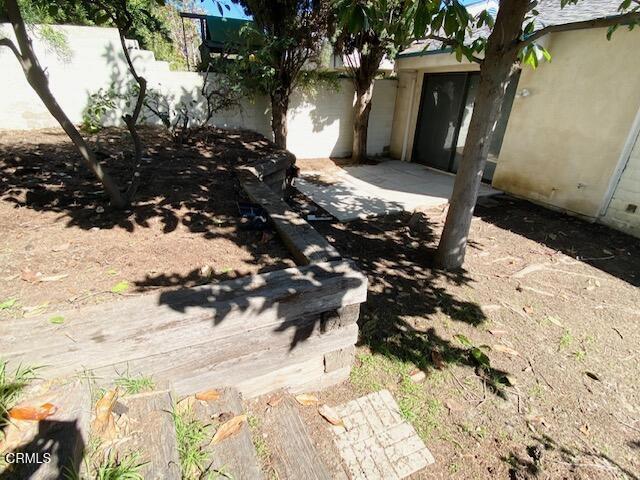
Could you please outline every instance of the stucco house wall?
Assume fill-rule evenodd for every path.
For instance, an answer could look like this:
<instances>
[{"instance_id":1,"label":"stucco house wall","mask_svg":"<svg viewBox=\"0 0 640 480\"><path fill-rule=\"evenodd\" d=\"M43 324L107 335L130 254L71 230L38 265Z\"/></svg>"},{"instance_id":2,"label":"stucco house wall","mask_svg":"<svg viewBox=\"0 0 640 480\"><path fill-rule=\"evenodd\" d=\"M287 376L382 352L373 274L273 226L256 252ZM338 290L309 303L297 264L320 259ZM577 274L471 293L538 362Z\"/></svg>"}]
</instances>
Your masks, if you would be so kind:
<instances>
[{"instance_id":1,"label":"stucco house wall","mask_svg":"<svg viewBox=\"0 0 640 480\"><path fill-rule=\"evenodd\" d=\"M293 95L288 119L289 123L288 148L300 158L347 157L351 155L353 135L353 108L355 101L355 94L353 84L348 78L339 81L339 89L322 88L318 91L309 93L297 92ZM375 82L367 141L368 153L374 155L383 153L390 144L397 85L397 79L382 79Z\"/></svg>"},{"instance_id":2,"label":"stucco house wall","mask_svg":"<svg viewBox=\"0 0 640 480\"><path fill-rule=\"evenodd\" d=\"M588 29L549 35L547 47L553 56L552 63L542 63L537 70L523 69L504 140L492 186L504 191L593 219L597 218L603 206L606 194L640 104L640 32L620 29L609 42L606 38L606 29Z\"/></svg>"},{"instance_id":3,"label":"stucco house wall","mask_svg":"<svg viewBox=\"0 0 640 480\"><path fill-rule=\"evenodd\" d=\"M73 123L80 124L91 93L114 84L121 89L131 81L116 29L65 25L53 27L65 35L69 52L56 51L38 35L37 27L33 32L34 48L49 77L51 90ZM351 152L353 117L352 110L355 100L352 82L342 78L338 92L322 86L312 93L295 92L290 102L288 147L298 158L319 158L333 156L348 156ZM0 129L30 129L59 126L28 84L21 69L10 51L0 48ZM156 61L152 52L132 49L132 57L137 69L148 80L150 87L163 93L171 103L196 100L195 109L203 105L198 102L204 77L201 73L170 71L167 62ZM368 147L371 154L382 154L389 145L396 92L396 80L387 79L376 82L370 121ZM243 101L241 108L218 113L214 116L212 124L222 127L251 129L271 138L269 102L267 98L261 97L250 101ZM117 108L106 116L104 123L121 125L122 109ZM9 25L0 23L0 34L13 38L13 33ZM159 123L149 116L148 123Z\"/></svg>"},{"instance_id":4,"label":"stucco house wall","mask_svg":"<svg viewBox=\"0 0 640 480\"><path fill-rule=\"evenodd\" d=\"M607 206L602 222L612 227L638 237L640 237L640 136L635 132L636 139L634 147L627 162L624 167L618 183L614 185L614 191L610 202Z\"/></svg>"},{"instance_id":5,"label":"stucco house wall","mask_svg":"<svg viewBox=\"0 0 640 480\"><path fill-rule=\"evenodd\" d=\"M592 29L558 32L545 36L541 41L553 56L551 63L541 63L538 69L524 68L521 74L493 181L494 188L558 209L594 220L599 219L606 210L606 223L636 234L640 215L640 205L636 213L630 213L626 206L640 204L637 161L639 147L635 148L621 179L617 175L624 161L624 149L640 107L640 30L630 31L620 28L609 42L606 38L606 29ZM478 70L478 65L466 62L458 63L452 54L435 52L401 57L397 60L398 84L390 151L394 158L411 161L424 74ZM612 191L613 199L607 210Z\"/></svg>"}]
</instances>

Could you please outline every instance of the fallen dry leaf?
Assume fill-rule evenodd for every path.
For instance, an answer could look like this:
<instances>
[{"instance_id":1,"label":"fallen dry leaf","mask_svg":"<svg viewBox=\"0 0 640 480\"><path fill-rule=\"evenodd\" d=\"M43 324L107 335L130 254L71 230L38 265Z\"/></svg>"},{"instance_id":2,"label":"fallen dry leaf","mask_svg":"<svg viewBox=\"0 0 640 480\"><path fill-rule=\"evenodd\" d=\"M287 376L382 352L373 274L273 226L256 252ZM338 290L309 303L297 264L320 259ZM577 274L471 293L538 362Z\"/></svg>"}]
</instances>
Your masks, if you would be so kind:
<instances>
[{"instance_id":1,"label":"fallen dry leaf","mask_svg":"<svg viewBox=\"0 0 640 480\"><path fill-rule=\"evenodd\" d=\"M501 344L497 344L493 346L493 349L498 352L507 354L511 356L520 356L519 352L511 348Z\"/></svg>"},{"instance_id":2,"label":"fallen dry leaf","mask_svg":"<svg viewBox=\"0 0 640 480\"><path fill-rule=\"evenodd\" d=\"M211 419L215 420L220 423L224 423L231 419L235 416L233 412L218 412L211 416Z\"/></svg>"},{"instance_id":3,"label":"fallen dry leaf","mask_svg":"<svg viewBox=\"0 0 640 480\"><path fill-rule=\"evenodd\" d=\"M41 273L40 272L36 273L27 268L27 269L22 270L21 275L21 279L29 283L36 283L39 279L41 275Z\"/></svg>"},{"instance_id":4,"label":"fallen dry leaf","mask_svg":"<svg viewBox=\"0 0 640 480\"><path fill-rule=\"evenodd\" d=\"M340 426L344 427L344 422L333 408L323 403L318 409L318 413L326 420L333 425Z\"/></svg>"},{"instance_id":5,"label":"fallen dry leaf","mask_svg":"<svg viewBox=\"0 0 640 480\"><path fill-rule=\"evenodd\" d=\"M536 425L542 426L546 428L547 428L547 424L545 422L544 418L540 415L527 415L525 418L528 428L533 432L537 434Z\"/></svg>"},{"instance_id":6,"label":"fallen dry leaf","mask_svg":"<svg viewBox=\"0 0 640 480\"><path fill-rule=\"evenodd\" d=\"M463 409L462 405L455 400L453 399L447 399L445 402L445 406L447 407L450 412L455 412L462 411Z\"/></svg>"},{"instance_id":7,"label":"fallen dry leaf","mask_svg":"<svg viewBox=\"0 0 640 480\"><path fill-rule=\"evenodd\" d=\"M509 332L505 330L495 329L489 329L488 332L493 335L496 336L500 336L505 335Z\"/></svg>"},{"instance_id":8,"label":"fallen dry leaf","mask_svg":"<svg viewBox=\"0 0 640 480\"><path fill-rule=\"evenodd\" d=\"M11 409L8 413L9 417L16 420L23 420L38 421L43 420L52 415L57 411L57 407L51 403L46 403L36 407L32 406L17 406Z\"/></svg>"},{"instance_id":9,"label":"fallen dry leaf","mask_svg":"<svg viewBox=\"0 0 640 480\"><path fill-rule=\"evenodd\" d=\"M92 424L92 428L96 435L97 435L104 440L109 440L115 438L116 432L115 423L112 411L118 397L119 393L117 388L113 390L107 391L100 400L96 403L95 412L95 418Z\"/></svg>"},{"instance_id":10,"label":"fallen dry leaf","mask_svg":"<svg viewBox=\"0 0 640 480\"><path fill-rule=\"evenodd\" d=\"M217 390L212 389L200 392L195 395L195 399L205 401L211 401L216 400L220 398L221 394L218 390Z\"/></svg>"},{"instance_id":11,"label":"fallen dry leaf","mask_svg":"<svg viewBox=\"0 0 640 480\"><path fill-rule=\"evenodd\" d=\"M445 364L442 355L439 351L435 350L431 350L431 358L434 365L437 369L441 370L445 368Z\"/></svg>"},{"instance_id":12,"label":"fallen dry leaf","mask_svg":"<svg viewBox=\"0 0 640 480\"><path fill-rule=\"evenodd\" d=\"M242 414L234 417L229 420L221 425L217 430L211 441L211 445L215 445L219 443L225 439L239 431L243 424L247 420L247 415Z\"/></svg>"},{"instance_id":13,"label":"fallen dry leaf","mask_svg":"<svg viewBox=\"0 0 640 480\"><path fill-rule=\"evenodd\" d=\"M528 423L535 423L539 424L547 426L546 425L544 419L541 415L530 414L525 417L525 418Z\"/></svg>"},{"instance_id":14,"label":"fallen dry leaf","mask_svg":"<svg viewBox=\"0 0 640 480\"><path fill-rule=\"evenodd\" d=\"M71 244L67 242L53 247L52 250L54 252L59 252L67 250L71 245Z\"/></svg>"},{"instance_id":15,"label":"fallen dry leaf","mask_svg":"<svg viewBox=\"0 0 640 480\"><path fill-rule=\"evenodd\" d=\"M300 404L304 406L309 406L316 405L319 401L317 397L313 395L309 394L301 394L296 396L295 397L296 401Z\"/></svg>"},{"instance_id":16,"label":"fallen dry leaf","mask_svg":"<svg viewBox=\"0 0 640 480\"><path fill-rule=\"evenodd\" d=\"M284 395L280 394L281 395L277 395L269 399L269 401L267 402L270 407L274 407L281 403L284 398Z\"/></svg>"},{"instance_id":17,"label":"fallen dry leaf","mask_svg":"<svg viewBox=\"0 0 640 480\"><path fill-rule=\"evenodd\" d=\"M557 317L552 316L548 316L547 319L549 322L557 326L562 328L564 327L563 325Z\"/></svg>"},{"instance_id":18,"label":"fallen dry leaf","mask_svg":"<svg viewBox=\"0 0 640 480\"><path fill-rule=\"evenodd\" d=\"M41 282L55 282L65 278L69 276L68 274L61 274L57 275L53 275L44 277L40 277L39 280Z\"/></svg>"}]
</instances>

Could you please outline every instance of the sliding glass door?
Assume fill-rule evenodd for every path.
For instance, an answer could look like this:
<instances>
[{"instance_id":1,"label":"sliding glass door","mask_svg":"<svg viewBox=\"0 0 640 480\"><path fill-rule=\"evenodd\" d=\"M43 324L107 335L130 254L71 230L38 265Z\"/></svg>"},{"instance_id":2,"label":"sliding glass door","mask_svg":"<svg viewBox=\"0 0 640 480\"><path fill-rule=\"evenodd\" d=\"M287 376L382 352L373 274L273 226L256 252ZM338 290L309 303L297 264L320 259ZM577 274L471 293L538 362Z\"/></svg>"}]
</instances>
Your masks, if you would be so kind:
<instances>
[{"instance_id":1,"label":"sliding glass door","mask_svg":"<svg viewBox=\"0 0 640 480\"><path fill-rule=\"evenodd\" d=\"M479 82L479 73L475 72L459 73L425 74L413 152L413 161L456 174L463 155ZM515 78L507 89L501 116L497 124L483 178L484 181L491 182L502 143L519 78Z\"/></svg>"}]
</instances>

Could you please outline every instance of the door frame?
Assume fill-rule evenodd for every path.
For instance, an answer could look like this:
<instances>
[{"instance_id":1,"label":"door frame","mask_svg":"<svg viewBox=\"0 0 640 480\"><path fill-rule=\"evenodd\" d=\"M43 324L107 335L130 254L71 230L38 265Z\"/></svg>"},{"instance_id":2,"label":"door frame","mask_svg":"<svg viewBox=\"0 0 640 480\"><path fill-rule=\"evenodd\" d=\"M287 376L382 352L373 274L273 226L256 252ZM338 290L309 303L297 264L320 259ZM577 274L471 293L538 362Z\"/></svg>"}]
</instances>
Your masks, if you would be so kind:
<instances>
[{"instance_id":1,"label":"door frame","mask_svg":"<svg viewBox=\"0 0 640 480\"><path fill-rule=\"evenodd\" d=\"M456 146L458 141L462 122L464 115L465 107L469 92L470 80L472 75L480 75L479 71L464 71L460 72L443 72L431 73L427 72L423 73L423 78L420 96L420 101L413 143L413 147L411 153L411 162L420 164L432 168L450 173L454 173L453 168L456 152ZM416 158L417 145L418 141L418 129L422 122L424 115L425 90L428 82L428 77L433 76L465 76L464 89L461 101L461 105L456 122L456 126L452 143L452 149L447 168L446 170L441 170L426 163L426 161L421 161Z\"/></svg>"}]
</instances>

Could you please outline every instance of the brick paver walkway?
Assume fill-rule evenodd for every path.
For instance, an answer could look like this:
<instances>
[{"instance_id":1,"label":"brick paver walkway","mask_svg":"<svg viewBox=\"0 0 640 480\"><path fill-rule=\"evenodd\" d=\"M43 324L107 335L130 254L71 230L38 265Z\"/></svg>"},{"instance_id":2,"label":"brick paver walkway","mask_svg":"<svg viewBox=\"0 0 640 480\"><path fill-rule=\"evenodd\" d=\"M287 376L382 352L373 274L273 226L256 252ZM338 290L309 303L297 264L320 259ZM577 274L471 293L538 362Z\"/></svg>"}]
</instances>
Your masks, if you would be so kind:
<instances>
[{"instance_id":1,"label":"brick paver walkway","mask_svg":"<svg viewBox=\"0 0 640 480\"><path fill-rule=\"evenodd\" d=\"M339 451L351 474L352 480L375 480L380 479L389 480L402 479L435 462L431 453L411 425L402 419L397 403L388 390L382 390L354 400L339 406L335 410L343 419L345 426L333 426L334 439Z\"/></svg>"}]
</instances>

